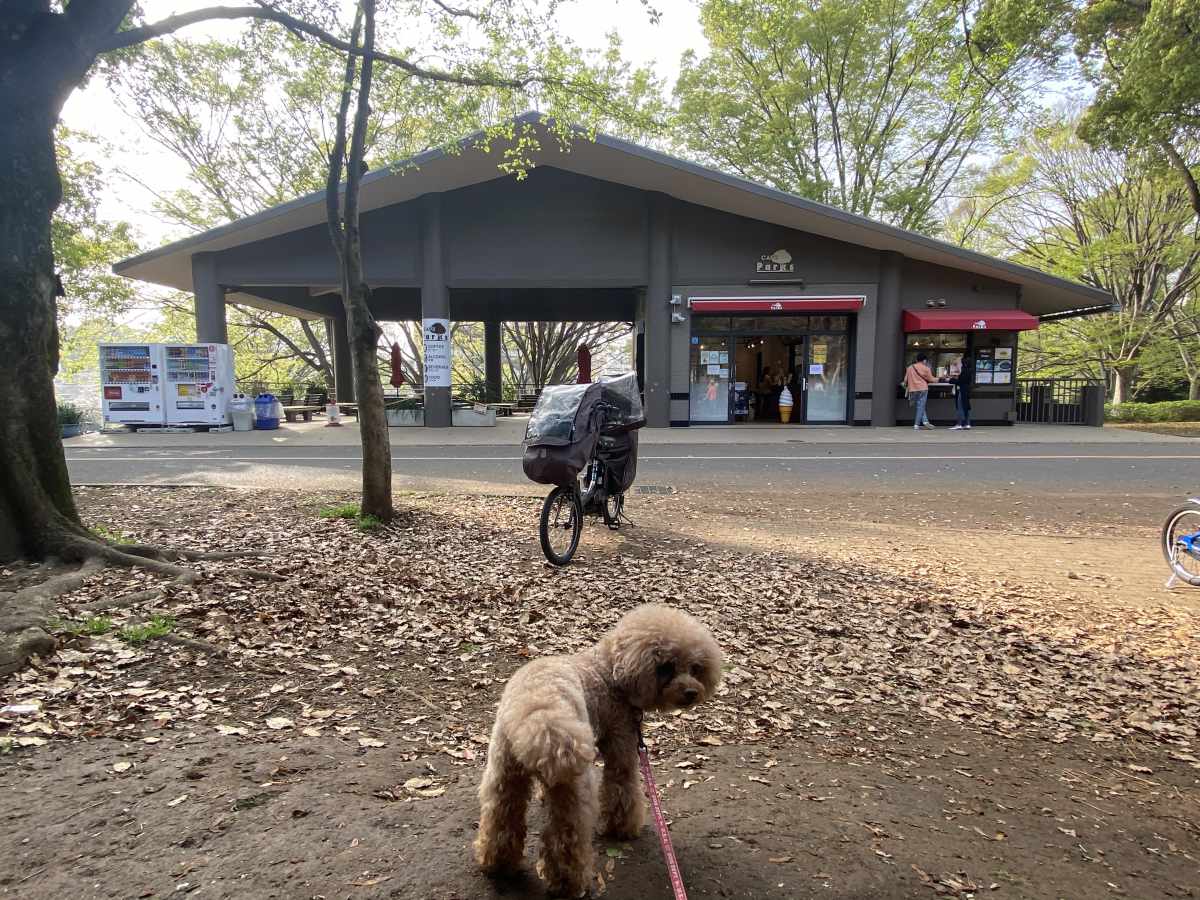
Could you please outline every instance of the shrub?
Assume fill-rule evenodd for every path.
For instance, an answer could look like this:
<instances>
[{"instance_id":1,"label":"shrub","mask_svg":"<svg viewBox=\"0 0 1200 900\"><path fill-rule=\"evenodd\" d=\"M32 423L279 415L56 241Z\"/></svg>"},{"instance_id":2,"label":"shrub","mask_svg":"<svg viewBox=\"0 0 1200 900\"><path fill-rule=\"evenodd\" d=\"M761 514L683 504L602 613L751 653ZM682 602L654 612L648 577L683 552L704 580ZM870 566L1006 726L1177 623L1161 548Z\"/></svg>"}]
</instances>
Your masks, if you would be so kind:
<instances>
[{"instance_id":1,"label":"shrub","mask_svg":"<svg viewBox=\"0 0 1200 900\"><path fill-rule=\"evenodd\" d=\"M59 425L76 425L81 424L84 414L76 405L68 402L59 402L57 406L57 421Z\"/></svg>"},{"instance_id":2,"label":"shrub","mask_svg":"<svg viewBox=\"0 0 1200 900\"><path fill-rule=\"evenodd\" d=\"M1106 420L1114 422L1133 423L1190 422L1200 421L1200 401L1188 400L1153 403L1124 403L1117 406L1106 404Z\"/></svg>"}]
</instances>

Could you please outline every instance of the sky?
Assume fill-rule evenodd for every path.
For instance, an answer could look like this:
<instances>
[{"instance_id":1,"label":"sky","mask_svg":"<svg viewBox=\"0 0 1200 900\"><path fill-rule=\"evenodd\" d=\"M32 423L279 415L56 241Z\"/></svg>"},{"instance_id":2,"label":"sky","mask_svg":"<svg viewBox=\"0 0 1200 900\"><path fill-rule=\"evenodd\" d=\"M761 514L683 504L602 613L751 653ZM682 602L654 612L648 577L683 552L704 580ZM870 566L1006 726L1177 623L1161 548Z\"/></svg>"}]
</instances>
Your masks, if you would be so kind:
<instances>
[{"instance_id":1,"label":"sky","mask_svg":"<svg viewBox=\"0 0 1200 900\"><path fill-rule=\"evenodd\" d=\"M63 110L62 121L70 128L86 131L103 139L114 149L111 155L96 159L109 175L107 189L101 199L100 211L103 218L131 222L142 246L148 249L180 236L179 228L160 221L152 211L154 190L164 194L186 182L187 167L145 136L141 124L121 111L103 79L95 79L85 88L74 93ZM662 15L659 24L652 24L640 0L575 0L564 5L558 14L562 32L582 48L600 49L606 46L605 34L615 29L622 38L625 58L636 65L649 65L671 85L677 75L680 56L689 48L702 55L707 49L694 0L654 0L653 5ZM141 4L148 21L156 21L177 13L212 5L212 0L144 0ZM236 22L202 23L179 32L183 38L232 37L245 25ZM146 188L116 174L117 169L135 172Z\"/></svg>"}]
</instances>

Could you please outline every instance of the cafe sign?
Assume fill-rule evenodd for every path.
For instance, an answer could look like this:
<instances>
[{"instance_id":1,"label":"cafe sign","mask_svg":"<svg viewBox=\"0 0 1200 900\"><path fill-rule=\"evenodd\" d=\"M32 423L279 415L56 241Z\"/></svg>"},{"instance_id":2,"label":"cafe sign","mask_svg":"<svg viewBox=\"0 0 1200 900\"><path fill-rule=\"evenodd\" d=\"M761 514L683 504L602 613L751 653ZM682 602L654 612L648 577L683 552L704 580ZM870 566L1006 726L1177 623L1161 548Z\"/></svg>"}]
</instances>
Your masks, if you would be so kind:
<instances>
[{"instance_id":1,"label":"cafe sign","mask_svg":"<svg viewBox=\"0 0 1200 900\"><path fill-rule=\"evenodd\" d=\"M786 250L780 249L772 253L760 256L756 268L758 273L791 273L795 271L792 255Z\"/></svg>"}]
</instances>

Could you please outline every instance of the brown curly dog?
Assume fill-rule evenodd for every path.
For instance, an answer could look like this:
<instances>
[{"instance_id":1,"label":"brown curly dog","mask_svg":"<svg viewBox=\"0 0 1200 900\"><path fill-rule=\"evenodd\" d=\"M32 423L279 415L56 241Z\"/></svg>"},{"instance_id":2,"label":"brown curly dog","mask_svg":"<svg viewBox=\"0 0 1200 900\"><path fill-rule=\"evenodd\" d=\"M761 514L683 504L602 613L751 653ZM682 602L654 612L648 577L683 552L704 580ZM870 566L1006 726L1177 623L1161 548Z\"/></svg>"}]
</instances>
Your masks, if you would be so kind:
<instances>
[{"instance_id":1,"label":"brown curly dog","mask_svg":"<svg viewBox=\"0 0 1200 900\"><path fill-rule=\"evenodd\" d=\"M691 707L710 697L720 680L722 655L709 631L691 615L660 605L643 605L628 613L596 646L575 655L542 658L528 663L514 674L502 693L480 790L481 818L474 846L477 863L489 874L514 874L522 867L527 807L535 780L541 784L548 813L539 867L551 895L575 897L587 891L593 876L592 840L599 807L606 833L625 840L638 835L645 817L638 767L638 724L642 711ZM597 797L594 762L597 748L605 766Z\"/></svg>"}]
</instances>

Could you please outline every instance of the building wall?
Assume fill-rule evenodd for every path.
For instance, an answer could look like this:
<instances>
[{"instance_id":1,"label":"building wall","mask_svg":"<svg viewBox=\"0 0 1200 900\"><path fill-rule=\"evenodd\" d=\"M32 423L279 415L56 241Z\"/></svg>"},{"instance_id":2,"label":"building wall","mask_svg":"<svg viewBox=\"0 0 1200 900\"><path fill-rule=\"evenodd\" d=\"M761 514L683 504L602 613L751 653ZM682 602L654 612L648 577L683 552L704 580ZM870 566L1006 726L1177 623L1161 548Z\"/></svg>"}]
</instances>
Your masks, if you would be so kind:
<instances>
[{"instance_id":1,"label":"building wall","mask_svg":"<svg viewBox=\"0 0 1200 900\"><path fill-rule=\"evenodd\" d=\"M217 253L217 277L224 285L284 285L333 286L341 282L327 225L322 225L244 245ZM363 213L360 220L365 274L370 283L402 286L419 286L420 272L419 211L415 204L403 204Z\"/></svg>"},{"instance_id":2,"label":"building wall","mask_svg":"<svg viewBox=\"0 0 1200 900\"><path fill-rule=\"evenodd\" d=\"M678 295L684 322L671 324L665 345L645 347L647 359L658 353L669 356L669 421L687 420L690 314L686 302L690 296L821 295L864 295L867 304L856 318L852 421L870 420L878 325L876 315L881 254L874 250L701 207L549 167L533 169L524 183L505 176L440 195L445 281L452 291L492 290L484 304L502 315L507 291L526 289L645 289L650 280L650 213L653 203L670 226L670 294ZM222 285L278 285L335 286L339 280L327 231L323 225L215 254L216 276ZM380 303L410 316L422 283L421 201L365 212L362 224L367 279L381 288ZM901 271L900 304L903 309L924 309L929 300L945 300L948 309L1017 308L1020 294L1014 285L942 267L906 260ZM608 310L631 311L632 293L618 304L602 302L604 294L581 291L572 296L562 292L551 298L557 310L578 304L580 320ZM1003 418L1012 407L1011 392L996 388L979 394L979 418ZM781 249L791 254L793 272L763 273L757 270L760 259ZM669 304L671 297L645 294L638 319L644 321L653 304ZM902 403L897 411L901 420L908 409Z\"/></svg>"},{"instance_id":3,"label":"building wall","mask_svg":"<svg viewBox=\"0 0 1200 900\"><path fill-rule=\"evenodd\" d=\"M444 194L443 212L447 277L451 287L575 287L643 285L647 280L647 208L645 192L551 168L537 168L521 184L504 178Z\"/></svg>"}]
</instances>

